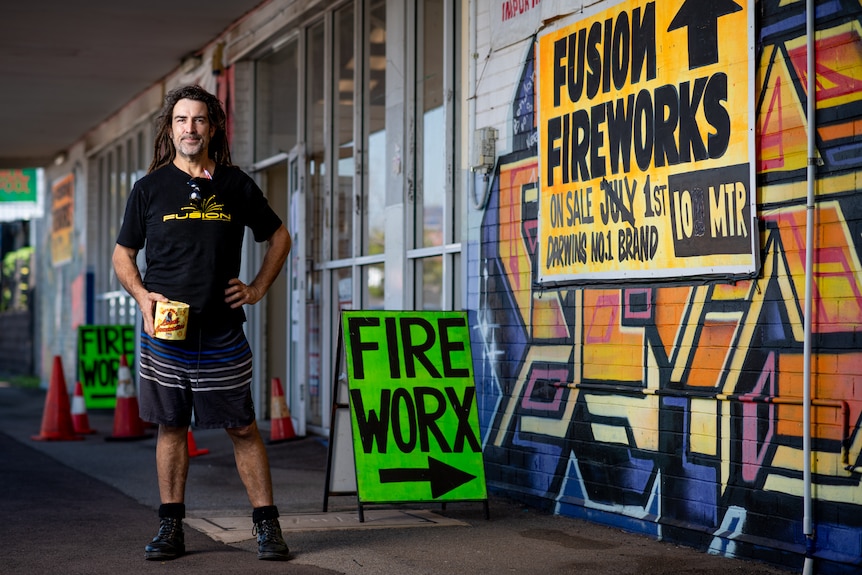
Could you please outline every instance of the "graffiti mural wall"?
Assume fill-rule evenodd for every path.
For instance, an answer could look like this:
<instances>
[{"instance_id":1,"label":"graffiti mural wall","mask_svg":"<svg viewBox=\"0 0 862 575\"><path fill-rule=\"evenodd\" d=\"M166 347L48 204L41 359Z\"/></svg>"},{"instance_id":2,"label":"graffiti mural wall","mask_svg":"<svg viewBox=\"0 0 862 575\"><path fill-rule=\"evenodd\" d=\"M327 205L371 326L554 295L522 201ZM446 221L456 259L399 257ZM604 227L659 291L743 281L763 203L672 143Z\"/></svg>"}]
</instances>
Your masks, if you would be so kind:
<instances>
[{"instance_id":1,"label":"graffiti mural wall","mask_svg":"<svg viewBox=\"0 0 862 575\"><path fill-rule=\"evenodd\" d=\"M840 1L816 3L817 175L811 311L805 309L807 118L805 2L769 0L757 4L756 46L757 206L760 239L759 276L732 282L621 282L617 285L548 287L537 283L540 158L536 138L534 57L532 49L514 75L519 81L511 106L511 153L500 157L481 225L479 268L469 280L481 296L473 312L475 370L489 486L560 513L605 523L725 555L755 558L793 567L799 567L808 549L824 573L858 573L862 566L862 304L862 197L857 190L862 171L862 11L858 2ZM803 325L808 314L812 323L812 443L813 541L803 536Z\"/></svg>"}]
</instances>

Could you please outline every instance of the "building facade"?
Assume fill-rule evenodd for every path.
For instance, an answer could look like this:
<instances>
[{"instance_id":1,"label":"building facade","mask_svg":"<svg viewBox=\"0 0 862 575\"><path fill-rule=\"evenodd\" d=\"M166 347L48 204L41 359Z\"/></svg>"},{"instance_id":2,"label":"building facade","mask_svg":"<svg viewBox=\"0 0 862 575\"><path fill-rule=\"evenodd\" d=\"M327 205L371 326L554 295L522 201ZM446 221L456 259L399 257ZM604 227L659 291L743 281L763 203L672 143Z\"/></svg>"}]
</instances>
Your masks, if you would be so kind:
<instances>
[{"instance_id":1,"label":"building facade","mask_svg":"<svg viewBox=\"0 0 862 575\"><path fill-rule=\"evenodd\" d=\"M254 385L259 417L266 418L270 378L282 378L298 434L328 434L333 387L343 369L335 361L341 309L467 310L473 332L474 370L488 487L560 514L589 519L727 556L754 558L792 567L813 561L821 573L853 573L862 567L862 366L857 330L862 318L858 178L862 170L861 8L848 0L816 4L813 36L805 30L814 2L727 2L694 9L692 1L612 2L403 0L271 0L237 22L191 60L80 140L61 164L44 168L49 191L73 198L59 226L54 214L34 223L35 235L52 255L37 262L37 363L47 379L54 354L75 366L75 327L84 324L135 324L136 311L109 266L128 191L150 162L155 114L166 90L196 82L218 94L227 107L233 160L255 177L294 237L292 256L265 300L249 310L248 334L258 361ZM261 249L246 241L245 266L255 270ZM716 186L698 188L690 174L716 174ZM817 112L807 113L813 85Z\"/></svg>"}]
</instances>

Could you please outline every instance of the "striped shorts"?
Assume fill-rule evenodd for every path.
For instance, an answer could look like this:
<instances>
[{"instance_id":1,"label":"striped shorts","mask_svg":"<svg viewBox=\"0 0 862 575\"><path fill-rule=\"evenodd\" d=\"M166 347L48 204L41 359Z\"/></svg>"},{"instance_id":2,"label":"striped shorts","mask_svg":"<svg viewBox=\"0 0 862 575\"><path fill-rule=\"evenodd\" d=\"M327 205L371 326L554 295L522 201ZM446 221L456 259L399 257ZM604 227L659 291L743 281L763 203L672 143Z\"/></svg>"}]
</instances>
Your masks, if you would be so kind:
<instances>
[{"instance_id":1,"label":"striped shorts","mask_svg":"<svg viewBox=\"0 0 862 575\"><path fill-rule=\"evenodd\" d=\"M185 341L158 340L142 332L139 368L140 396L140 417L146 422L175 427L188 427L193 413L196 426L202 428L234 428L247 426L254 422L255 415L251 392L252 366L252 353L242 328L232 328L212 333L189 333Z\"/></svg>"}]
</instances>

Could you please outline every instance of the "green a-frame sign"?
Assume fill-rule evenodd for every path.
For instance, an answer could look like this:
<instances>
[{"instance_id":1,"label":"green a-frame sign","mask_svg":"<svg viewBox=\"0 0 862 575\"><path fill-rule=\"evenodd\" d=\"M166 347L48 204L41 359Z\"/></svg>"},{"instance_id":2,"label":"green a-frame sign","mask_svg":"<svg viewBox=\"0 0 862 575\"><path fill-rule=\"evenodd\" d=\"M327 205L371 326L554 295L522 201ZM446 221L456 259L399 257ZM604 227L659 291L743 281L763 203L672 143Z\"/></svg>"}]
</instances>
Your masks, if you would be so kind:
<instances>
[{"instance_id":1,"label":"green a-frame sign","mask_svg":"<svg viewBox=\"0 0 862 575\"><path fill-rule=\"evenodd\" d=\"M391 311L344 311L341 316L339 348L344 350L357 488L361 521L363 504L380 503L483 501L488 515L486 484L478 420L468 323L465 312ZM336 381L333 412L349 404L339 401ZM330 466L333 446L330 442Z\"/></svg>"}]
</instances>

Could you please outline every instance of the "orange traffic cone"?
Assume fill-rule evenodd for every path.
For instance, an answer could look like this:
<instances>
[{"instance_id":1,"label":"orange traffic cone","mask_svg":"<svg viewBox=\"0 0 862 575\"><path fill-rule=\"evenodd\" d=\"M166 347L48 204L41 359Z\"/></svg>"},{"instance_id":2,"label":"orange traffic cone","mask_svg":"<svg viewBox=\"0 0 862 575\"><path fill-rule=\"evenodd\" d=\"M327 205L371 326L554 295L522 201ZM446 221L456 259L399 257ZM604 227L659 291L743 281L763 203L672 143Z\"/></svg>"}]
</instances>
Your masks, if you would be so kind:
<instances>
[{"instance_id":1,"label":"orange traffic cone","mask_svg":"<svg viewBox=\"0 0 862 575\"><path fill-rule=\"evenodd\" d=\"M97 431L90 428L89 421L86 409L85 399L83 395L82 384L77 380L71 406L71 416L75 433L80 434L93 434Z\"/></svg>"},{"instance_id":2,"label":"orange traffic cone","mask_svg":"<svg viewBox=\"0 0 862 575\"><path fill-rule=\"evenodd\" d=\"M35 440L82 440L82 437L75 435L70 408L70 403L60 356L55 356L54 360L50 385L46 396L40 435L31 437Z\"/></svg>"},{"instance_id":3,"label":"orange traffic cone","mask_svg":"<svg viewBox=\"0 0 862 575\"><path fill-rule=\"evenodd\" d=\"M198 448L194 439L191 427L189 427L187 438L188 447L188 451L189 457L195 457L200 455L204 455L209 453L209 449L200 449Z\"/></svg>"},{"instance_id":4,"label":"orange traffic cone","mask_svg":"<svg viewBox=\"0 0 862 575\"><path fill-rule=\"evenodd\" d=\"M121 355L118 371L118 376L113 434L105 439L109 441L124 440L135 440L148 438L153 436L145 432L143 421L140 419L135 387L132 381L129 367L125 355Z\"/></svg>"},{"instance_id":5,"label":"orange traffic cone","mask_svg":"<svg viewBox=\"0 0 862 575\"><path fill-rule=\"evenodd\" d=\"M272 384L271 407L271 430L269 443L277 443L298 438L295 433L290 414L280 380L279 378L272 378Z\"/></svg>"}]
</instances>

